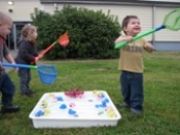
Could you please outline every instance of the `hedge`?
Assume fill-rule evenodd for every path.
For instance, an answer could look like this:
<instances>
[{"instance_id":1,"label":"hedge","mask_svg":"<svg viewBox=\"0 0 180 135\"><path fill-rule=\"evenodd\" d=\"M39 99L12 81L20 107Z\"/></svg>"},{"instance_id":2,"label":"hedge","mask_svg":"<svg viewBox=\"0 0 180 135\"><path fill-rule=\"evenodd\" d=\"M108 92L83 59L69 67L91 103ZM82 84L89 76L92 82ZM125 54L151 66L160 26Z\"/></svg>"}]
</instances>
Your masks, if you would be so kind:
<instances>
[{"instance_id":1,"label":"hedge","mask_svg":"<svg viewBox=\"0 0 180 135\"><path fill-rule=\"evenodd\" d=\"M62 10L56 10L53 15L40 10L36 10L32 16L33 24L38 27L38 47L40 50L45 48L55 41L59 36L65 32L68 32L70 39L70 43L68 47L64 48L59 45L55 45L53 49L45 57L49 59L70 58L94 58L99 59L110 58L114 58L118 56L118 51L114 49L114 41L119 35L121 28L119 23L117 17L110 15L110 11L106 14L101 11L102 10L96 11L91 10L84 8L80 8L74 7L67 5L62 8Z\"/></svg>"}]
</instances>

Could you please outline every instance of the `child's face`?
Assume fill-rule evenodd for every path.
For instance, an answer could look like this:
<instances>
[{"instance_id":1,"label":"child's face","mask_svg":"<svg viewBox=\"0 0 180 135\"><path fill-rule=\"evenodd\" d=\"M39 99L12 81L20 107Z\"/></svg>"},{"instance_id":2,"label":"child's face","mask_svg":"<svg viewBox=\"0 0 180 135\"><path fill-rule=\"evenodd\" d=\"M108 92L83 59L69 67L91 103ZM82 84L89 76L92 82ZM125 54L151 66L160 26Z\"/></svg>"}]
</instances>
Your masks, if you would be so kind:
<instances>
[{"instance_id":1,"label":"child's face","mask_svg":"<svg viewBox=\"0 0 180 135\"><path fill-rule=\"evenodd\" d=\"M9 33L10 35L12 24L13 23L2 23L4 24L0 24L0 35L4 37L5 39Z\"/></svg>"},{"instance_id":2,"label":"child's face","mask_svg":"<svg viewBox=\"0 0 180 135\"><path fill-rule=\"evenodd\" d=\"M124 31L125 31L127 35L134 36L138 34L141 30L140 22L139 19L131 18L133 19L130 19L127 25L124 29Z\"/></svg>"},{"instance_id":3,"label":"child's face","mask_svg":"<svg viewBox=\"0 0 180 135\"><path fill-rule=\"evenodd\" d=\"M32 37L35 41L37 39L38 33L37 35L37 30L35 29L33 29L32 33Z\"/></svg>"},{"instance_id":4,"label":"child's face","mask_svg":"<svg viewBox=\"0 0 180 135\"><path fill-rule=\"evenodd\" d=\"M32 28L30 32L29 33L30 38L31 36L32 41L35 41L36 40L38 35L37 32L36 28Z\"/></svg>"}]
</instances>

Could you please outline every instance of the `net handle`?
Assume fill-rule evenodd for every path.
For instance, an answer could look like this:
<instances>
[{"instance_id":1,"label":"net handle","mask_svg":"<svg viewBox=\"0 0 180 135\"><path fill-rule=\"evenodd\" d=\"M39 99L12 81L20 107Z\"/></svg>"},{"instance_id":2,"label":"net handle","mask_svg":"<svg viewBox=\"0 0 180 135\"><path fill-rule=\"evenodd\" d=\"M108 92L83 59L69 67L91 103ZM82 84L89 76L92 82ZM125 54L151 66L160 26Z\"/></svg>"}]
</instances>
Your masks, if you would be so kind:
<instances>
[{"instance_id":1,"label":"net handle","mask_svg":"<svg viewBox=\"0 0 180 135\"><path fill-rule=\"evenodd\" d=\"M63 35L59 36L60 37L45 49L39 53L40 54L36 57L36 61L37 61L41 58L45 56L44 55L54 47L54 44L55 46L58 42L59 44L59 45L63 47L67 47L69 43L70 42L69 37L67 32L66 31Z\"/></svg>"},{"instance_id":2,"label":"net handle","mask_svg":"<svg viewBox=\"0 0 180 135\"><path fill-rule=\"evenodd\" d=\"M123 48L124 47L129 43L133 41L135 41L143 37L151 34L162 29L168 28L164 25L165 22L172 13L177 12L178 12L178 9L180 12L180 8L179 8L177 9L176 9L167 14L164 19L163 23L164 24L156 28L151 29L147 31L141 33L134 37L133 38L131 41L123 41L115 43L115 49ZM179 20L179 17L178 18Z\"/></svg>"},{"instance_id":3,"label":"net handle","mask_svg":"<svg viewBox=\"0 0 180 135\"><path fill-rule=\"evenodd\" d=\"M20 64L16 64L4 63L0 63L3 65L1 66L10 67L19 68L17 67L21 68L25 68L36 69L39 67L37 66L32 65Z\"/></svg>"},{"instance_id":4,"label":"net handle","mask_svg":"<svg viewBox=\"0 0 180 135\"><path fill-rule=\"evenodd\" d=\"M38 74L40 79L43 84L48 84L48 85L53 83L55 81L57 74L56 68L55 71L52 75L52 73L50 74L51 78L53 74L53 77L54 75L53 82L49 83L44 82L40 76L42 75L40 75L41 73L40 71L39 73L40 70L43 71L40 67L45 65L36 66L32 65L21 64L17 64L3 63L0 62L1 65L7 67L20 68L24 68L37 69L38 71ZM47 64L46 67L48 67Z\"/></svg>"},{"instance_id":5,"label":"net handle","mask_svg":"<svg viewBox=\"0 0 180 135\"><path fill-rule=\"evenodd\" d=\"M117 42L115 45L115 49L122 48L128 44L129 43L133 41L135 41L145 36L150 35L150 34L165 28L167 28L163 25L160 26L156 28L151 29L147 31L141 33L134 37L133 37L131 41L127 41Z\"/></svg>"}]
</instances>

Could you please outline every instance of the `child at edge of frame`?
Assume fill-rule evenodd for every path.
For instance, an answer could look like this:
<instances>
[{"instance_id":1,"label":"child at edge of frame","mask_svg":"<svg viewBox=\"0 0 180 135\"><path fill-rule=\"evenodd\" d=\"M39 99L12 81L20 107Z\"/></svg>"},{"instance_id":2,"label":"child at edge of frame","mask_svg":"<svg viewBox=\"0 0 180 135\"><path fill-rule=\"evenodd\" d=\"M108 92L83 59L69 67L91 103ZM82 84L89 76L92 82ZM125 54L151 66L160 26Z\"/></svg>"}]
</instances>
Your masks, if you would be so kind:
<instances>
[{"instance_id":1,"label":"child at edge of frame","mask_svg":"<svg viewBox=\"0 0 180 135\"><path fill-rule=\"evenodd\" d=\"M11 18L7 15L2 12L0 12L0 64L0 91L2 95L2 99L1 100L2 106L0 112L1 114L8 113L18 112L20 110L19 106L15 105L13 105L13 98L15 93L15 89L14 85L9 76L5 71L4 67L2 66L3 58L4 58L10 63L15 64L14 58L12 56L9 51L7 47L6 40L9 33L10 35L12 24L13 23Z\"/></svg>"},{"instance_id":2,"label":"child at edge of frame","mask_svg":"<svg viewBox=\"0 0 180 135\"><path fill-rule=\"evenodd\" d=\"M143 78L144 67L143 60L143 51L151 52L155 51L155 48L148 42L141 38L141 39L134 41L132 41L133 37L137 35L137 34L141 32L141 28L140 21L138 17L134 15L128 15L123 19L122 23L123 35L119 37L115 40L115 43L123 41L128 41L128 45L123 48L120 49L119 70L121 71L120 78L121 91L123 99L123 103L118 107L123 108L129 108L132 114L137 116L141 116L143 112L144 93Z\"/></svg>"},{"instance_id":3,"label":"child at edge of frame","mask_svg":"<svg viewBox=\"0 0 180 135\"><path fill-rule=\"evenodd\" d=\"M35 65L38 59L42 57L43 56L38 56L36 44L36 42L38 35L36 26L35 26L31 24L27 24L22 28L21 33L21 35L20 40L18 44L18 53L16 59L16 63L21 64L26 64L28 65L33 64ZM31 72L30 68L19 68L18 73L20 84L20 91L21 95L29 97L32 97L34 94L33 90L31 89L29 85L30 85L31 77Z\"/></svg>"}]
</instances>

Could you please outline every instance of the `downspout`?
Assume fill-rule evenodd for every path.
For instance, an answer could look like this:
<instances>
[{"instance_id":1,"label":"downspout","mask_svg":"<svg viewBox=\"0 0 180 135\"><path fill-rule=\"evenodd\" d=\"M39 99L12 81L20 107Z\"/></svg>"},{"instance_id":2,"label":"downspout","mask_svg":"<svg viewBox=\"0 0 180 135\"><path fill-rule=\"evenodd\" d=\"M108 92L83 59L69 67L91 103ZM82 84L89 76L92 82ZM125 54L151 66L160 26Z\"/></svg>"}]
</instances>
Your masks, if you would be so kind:
<instances>
[{"instance_id":1,"label":"downspout","mask_svg":"<svg viewBox=\"0 0 180 135\"><path fill-rule=\"evenodd\" d=\"M152 28L156 27L155 26L155 15L156 9L155 5L152 5ZM155 45L155 33L153 33L152 36L152 45L156 46Z\"/></svg>"},{"instance_id":2,"label":"downspout","mask_svg":"<svg viewBox=\"0 0 180 135\"><path fill-rule=\"evenodd\" d=\"M13 27L13 34L12 38L13 36L14 49L16 52L17 48L17 37L16 24L14 22Z\"/></svg>"}]
</instances>

